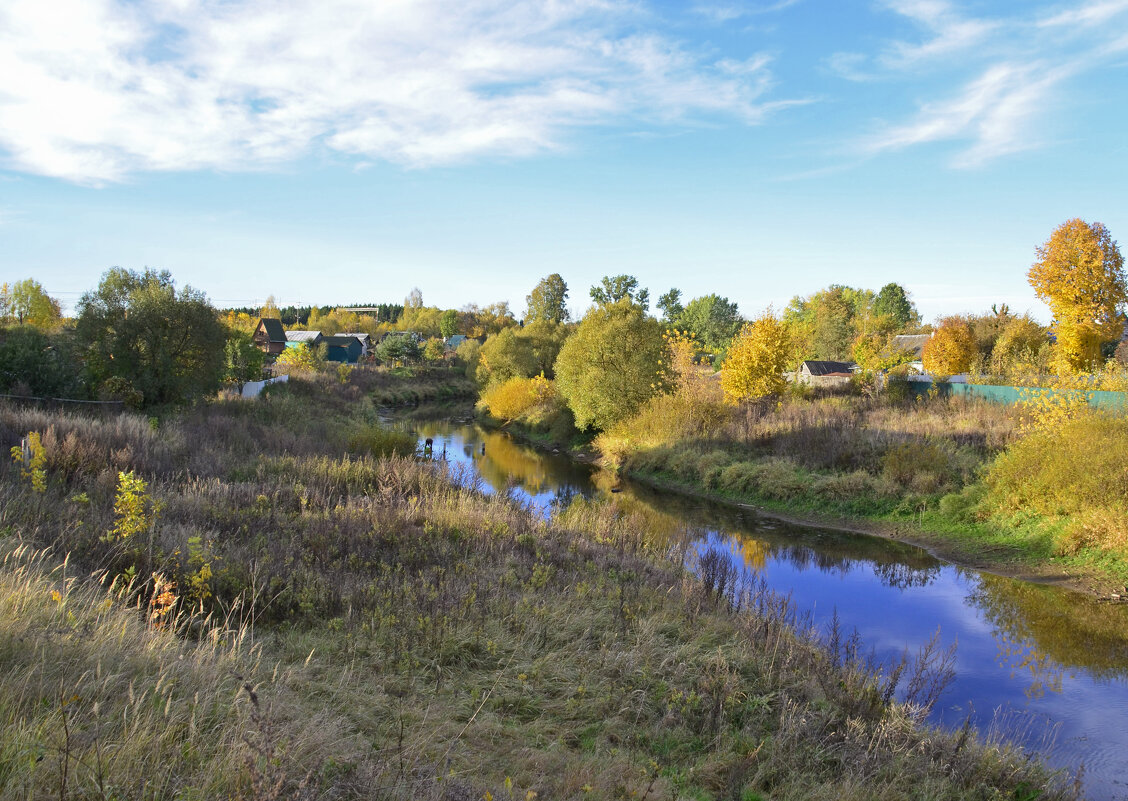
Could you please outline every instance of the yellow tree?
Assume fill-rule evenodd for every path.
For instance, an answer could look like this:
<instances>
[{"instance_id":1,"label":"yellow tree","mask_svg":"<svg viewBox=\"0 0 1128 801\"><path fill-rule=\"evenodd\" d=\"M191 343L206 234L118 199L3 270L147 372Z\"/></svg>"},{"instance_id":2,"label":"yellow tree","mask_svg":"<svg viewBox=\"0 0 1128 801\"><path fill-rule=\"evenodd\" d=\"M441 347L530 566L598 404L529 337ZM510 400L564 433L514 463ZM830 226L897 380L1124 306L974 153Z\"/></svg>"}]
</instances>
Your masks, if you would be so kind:
<instances>
[{"instance_id":1,"label":"yellow tree","mask_svg":"<svg viewBox=\"0 0 1128 801\"><path fill-rule=\"evenodd\" d=\"M949 318L943 322L925 344L922 354L922 360L925 371L934 376L949 376L966 372L970 369L972 361L977 354L976 342L968 322L958 318Z\"/></svg>"},{"instance_id":2,"label":"yellow tree","mask_svg":"<svg viewBox=\"0 0 1128 801\"><path fill-rule=\"evenodd\" d=\"M1077 218L1064 222L1037 251L1037 258L1028 273L1028 279L1040 299L1047 303L1053 312L1057 342L1054 352L1054 367L1061 375L1086 371L1099 362L1101 341L1118 339L1122 332L1121 308L1128 299L1122 255L1106 227L1098 222L1090 224Z\"/></svg>"},{"instance_id":3,"label":"yellow tree","mask_svg":"<svg viewBox=\"0 0 1128 801\"><path fill-rule=\"evenodd\" d=\"M721 383L726 399L733 403L780 393L786 384L783 373L788 363L792 349L788 327L769 310L755 320L745 325L730 347L721 376Z\"/></svg>"}]
</instances>

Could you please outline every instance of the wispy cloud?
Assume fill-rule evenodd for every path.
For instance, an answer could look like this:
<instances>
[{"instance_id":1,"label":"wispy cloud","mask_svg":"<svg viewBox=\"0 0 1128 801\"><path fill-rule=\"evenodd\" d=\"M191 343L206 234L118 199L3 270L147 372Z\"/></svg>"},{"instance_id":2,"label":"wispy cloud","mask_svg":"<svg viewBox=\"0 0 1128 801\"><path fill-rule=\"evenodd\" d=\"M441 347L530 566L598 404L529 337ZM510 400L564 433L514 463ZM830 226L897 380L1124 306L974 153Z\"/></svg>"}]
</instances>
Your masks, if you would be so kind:
<instances>
[{"instance_id":1,"label":"wispy cloud","mask_svg":"<svg viewBox=\"0 0 1128 801\"><path fill-rule=\"evenodd\" d=\"M691 11L716 23L724 23L748 17L778 12L797 4L802 0L777 0L773 2L703 2L691 6Z\"/></svg>"},{"instance_id":2,"label":"wispy cloud","mask_svg":"<svg viewBox=\"0 0 1128 801\"><path fill-rule=\"evenodd\" d=\"M1079 26L1089 26L1102 24L1121 14L1128 12L1128 0L1097 0L1097 2L1086 3L1074 8L1067 8L1039 21L1039 26L1044 27Z\"/></svg>"},{"instance_id":3,"label":"wispy cloud","mask_svg":"<svg viewBox=\"0 0 1128 801\"><path fill-rule=\"evenodd\" d=\"M624 0L552 0L515 4L500 0L368 2L361 0L172 0L160 4L123 0L11 0L0 11L0 147L13 169L92 183L115 181L139 171L261 168L321 151L422 166L488 155L520 156L561 147L576 127L628 121L666 125L721 114L754 125L779 104L763 100L772 85L768 59L759 55L742 62L710 60L657 32L638 31L633 6Z\"/></svg>"},{"instance_id":4,"label":"wispy cloud","mask_svg":"<svg viewBox=\"0 0 1128 801\"><path fill-rule=\"evenodd\" d=\"M962 87L939 98L922 99L915 114L904 122L888 124L859 142L859 150L870 155L938 141L964 144L952 161L953 167L974 168L1009 154L1045 146L1041 123L1069 97L1061 88L1079 75L1107 65L1110 58L1124 49L1112 36L1119 30L1097 30L1096 25L1128 10L1128 0L1099 0L1057 10L1052 16L1015 17L991 20L967 18L948 0L883 0L883 6L926 28L933 36L919 43L893 42L868 62L861 54L840 54L827 65L846 78L903 80L905 68L945 75L942 86L957 81ZM1085 39L1066 41L1046 30L1070 26Z\"/></svg>"}]
</instances>

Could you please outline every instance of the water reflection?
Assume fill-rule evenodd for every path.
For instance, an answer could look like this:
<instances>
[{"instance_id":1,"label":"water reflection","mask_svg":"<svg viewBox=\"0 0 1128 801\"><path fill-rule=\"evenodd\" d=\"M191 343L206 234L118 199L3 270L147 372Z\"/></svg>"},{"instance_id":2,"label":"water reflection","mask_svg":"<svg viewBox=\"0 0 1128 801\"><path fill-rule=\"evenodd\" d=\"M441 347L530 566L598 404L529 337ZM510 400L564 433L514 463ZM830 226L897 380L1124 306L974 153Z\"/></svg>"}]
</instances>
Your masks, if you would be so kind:
<instances>
[{"instance_id":1,"label":"water reflection","mask_svg":"<svg viewBox=\"0 0 1128 801\"><path fill-rule=\"evenodd\" d=\"M1027 747L1044 749L1056 733L1056 744L1046 755L1051 764L1074 769L1084 760L1086 790L1091 798L1128 798L1128 785L1123 784L1128 742L1128 607L1100 604L1090 598L1055 587L1027 583L946 565L918 547L874 537L799 527L761 518L755 512L695 500L624 482L561 456L522 446L502 433L484 431L469 423L431 421L411 424L421 440L432 437L434 457L464 465L486 491L507 493L549 516L578 500L610 504L652 544L666 548L689 542L699 549L713 546L728 554L743 572L792 598L820 628L835 615L849 628L854 628L879 659L896 659L905 648L915 652L940 628L943 646L958 642L955 681L934 711L934 722L957 728L970 715L979 728L997 728Z\"/></svg>"}]
</instances>

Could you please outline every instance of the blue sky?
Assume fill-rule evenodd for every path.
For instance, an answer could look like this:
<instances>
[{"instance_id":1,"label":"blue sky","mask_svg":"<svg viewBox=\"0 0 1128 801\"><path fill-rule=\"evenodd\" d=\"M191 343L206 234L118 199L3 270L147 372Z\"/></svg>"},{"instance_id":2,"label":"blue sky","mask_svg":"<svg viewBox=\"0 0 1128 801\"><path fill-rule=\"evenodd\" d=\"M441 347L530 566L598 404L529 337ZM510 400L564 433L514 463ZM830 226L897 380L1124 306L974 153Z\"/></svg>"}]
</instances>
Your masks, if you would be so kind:
<instances>
[{"instance_id":1,"label":"blue sky","mask_svg":"<svg viewBox=\"0 0 1128 801\"><path fill-rule=\"evenodd\" d=\"M34 277L69 305L110 266L166 268L222 305L256 305L272 293L281 304L399 301L416 285L428 304L445 307L508 300L519 315L536 280L554 271L565 276L576 313L587 306L587 289L605 274L633 273L655 296L676 285L687 298L713 291L736 301L747 316L835 282L876 289L893 280L907 286L925 317L986 309L1000 302L1048 318L1024 279L1037 245L1071 216L1104 222L1119 239L1128 235L1128 0L1001 2L968 0L726 0L668 4L611 0L412 2L405 0L52 0L6 0L0 7L0 281Z\"/></svg>"}]
</instances>

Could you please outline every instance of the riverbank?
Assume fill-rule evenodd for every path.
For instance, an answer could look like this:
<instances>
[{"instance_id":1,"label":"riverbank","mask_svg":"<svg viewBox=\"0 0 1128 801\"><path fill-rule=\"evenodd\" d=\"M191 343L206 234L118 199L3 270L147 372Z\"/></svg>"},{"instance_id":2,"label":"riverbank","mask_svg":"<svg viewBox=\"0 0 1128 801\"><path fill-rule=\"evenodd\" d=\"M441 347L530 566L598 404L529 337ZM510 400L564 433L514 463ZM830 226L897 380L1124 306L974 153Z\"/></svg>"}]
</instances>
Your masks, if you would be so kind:
<instances>
[{"instance_id":1,"label":"riverbank","mask_svg":"<svg viewBox=\"0 0 1128 801\"><path fill-rule=\"evenodd\" d=\"M889 539L922 548L933 556L951 564L1033 583L1060 586L1098 598L1108 598L1111 593L1123 594L1124 586L1116 577L1102 571L1056 565L1052 556L1046 561L1034 560L1019 547L984 539L957 540L950 534L929 530L926 523L903 520L873 519L832 514L823 514L810 510L798 512L791 505L767 498L719 492L678 480L674 476L627 470L624 477L660 490L731 506L753 512L760 517L799 526L837 531Z\"/></svg>"},{"instance_id":2,"label":"riverbank","mask_svg":"<svg viewBox=\"0 0 1128 801\"><path fill-rule=\"evenodd\" d=\"M8 446L30 432L40 433L44 457L26 476L9 464L0 471L0 710L0 798L53 794L156 797L370 797L438 799L512 798L960 798L1069 797L1069 787L1025 756L967 731L939 732L921 723L947 673L943 659L905 667L915 705L893 702L899 671L873 672L850 639L796 630L799 618L786 599L751 585L743 595L723 560L648 541L644 520L580 500L552 522L500 494L485 496L424 462L346 452L355 427L372 424L373 406L363 384L332 376L292 381L260 400L204 404L158 425L131 414L107 420L0 406L0 435ZM144 482L123 484L119 470ZM96 568L104 583L85 579Z\"/></svg>"}]
</instances>

